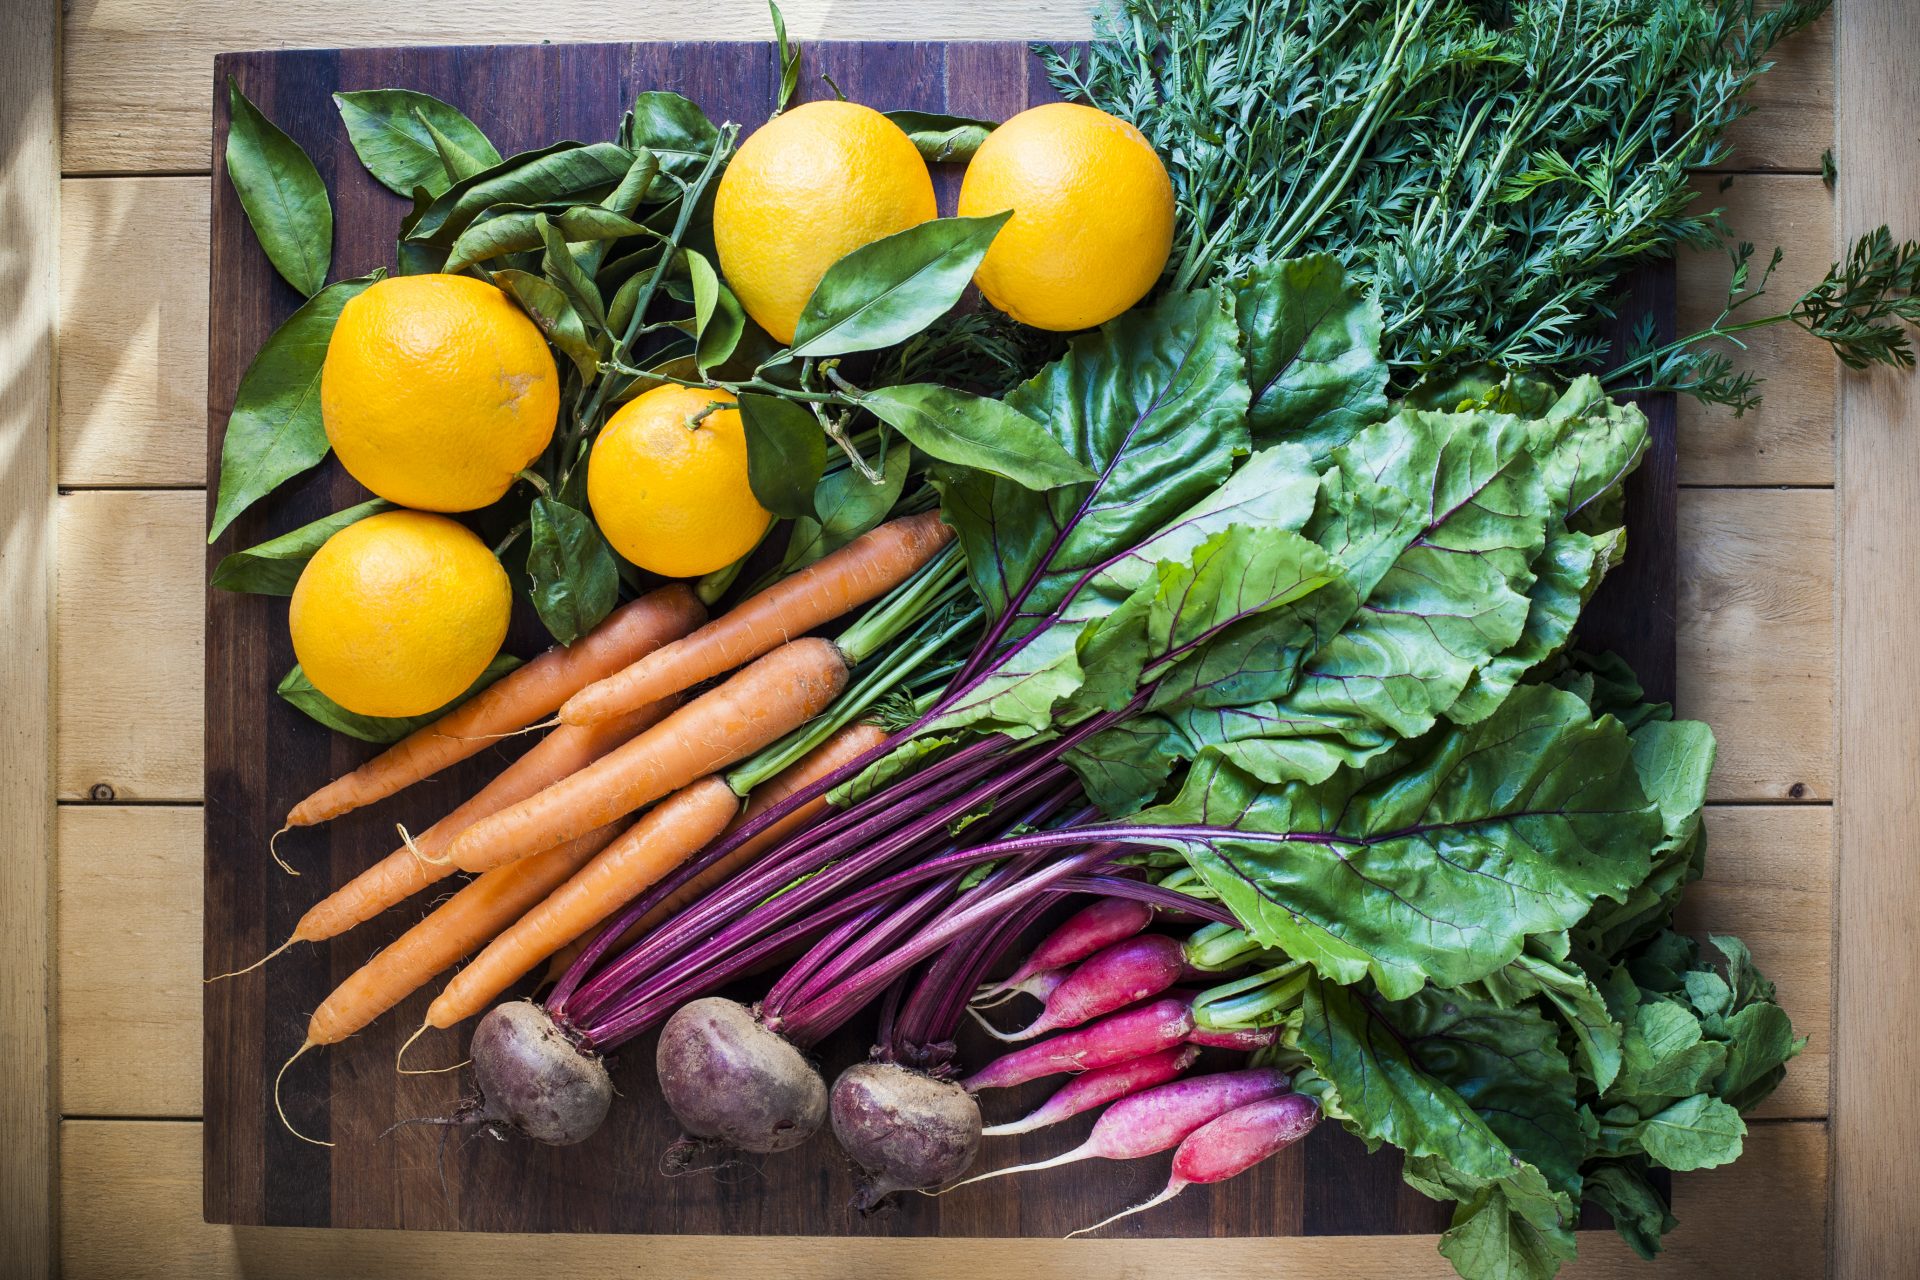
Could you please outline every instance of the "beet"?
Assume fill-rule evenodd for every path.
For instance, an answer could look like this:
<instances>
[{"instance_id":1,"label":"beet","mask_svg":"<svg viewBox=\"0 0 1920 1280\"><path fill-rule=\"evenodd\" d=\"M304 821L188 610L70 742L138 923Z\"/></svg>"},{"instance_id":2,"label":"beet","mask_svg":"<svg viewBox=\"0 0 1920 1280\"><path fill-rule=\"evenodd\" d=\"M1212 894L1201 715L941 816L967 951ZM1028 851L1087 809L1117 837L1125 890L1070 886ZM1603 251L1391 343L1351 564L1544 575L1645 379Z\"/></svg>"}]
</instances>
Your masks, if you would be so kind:
<instances>
[{"instance_id":1,"label":"beet","mask_svg":"<svg viewBox=\"0 0 1920 1280\"><path fill-rule=\"evenodd\" d=\"M609 1110L614 1090L607 1072L598 1056L582 1052L541 1007L524 1000L498 1005L483 1017L473 1033L471 1055L482 1098L472 1119L501 1125L548 1145L563 1146L582 1142L596 1131Z\"/></svg>"},{"instance_id":2,"label":"beet","mask_svg":"<svg viewBox=\"0 0 1920 1280\"><path fill-rule=\"evenodd\" d=\"M658 1044L657 1063L661 1092L688 1134L759 1154L783 1151L804 1143L826 1119L828 1101L825 1083L796 1047L778 1034L764 1027L750 1009L725 998L707 997L683 1005L664 1023Z\"/></svg>"},{"instance_id":3,"label":"beet","mask_svg":"<svg viewBox=\"0 0 1920 1280\"><path fill-rule=\"evenodd\" d=\"M960 1085L890 1062L867 1062L851 1066L838 1077L831 1096L832 1127L843 1148L865 1172L853 1205L864 1214L873 1212L894 1191L933 1188L963 1174L971 1165L981 1142L982 1120L977 1103Z\"/></svg>"}]
</instances>

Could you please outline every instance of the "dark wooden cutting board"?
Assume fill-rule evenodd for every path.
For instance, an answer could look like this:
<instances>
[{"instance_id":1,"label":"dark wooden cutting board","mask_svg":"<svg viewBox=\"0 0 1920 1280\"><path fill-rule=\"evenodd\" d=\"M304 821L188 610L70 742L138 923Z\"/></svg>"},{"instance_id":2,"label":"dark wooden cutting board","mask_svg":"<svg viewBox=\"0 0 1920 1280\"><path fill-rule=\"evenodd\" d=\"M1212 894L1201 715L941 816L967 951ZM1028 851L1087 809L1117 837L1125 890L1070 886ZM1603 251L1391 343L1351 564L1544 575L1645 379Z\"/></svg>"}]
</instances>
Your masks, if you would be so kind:
<instances>
[{"instance_id":1,"label":"dark wooden cutting board","mask_svg":"<svg viewBox=\"0 0 1920 1280\"><path fill-rule=\"evenodd\" d=\"M1058 1236L1156 1192L1166 1177L1167 1159L1068 1166L935 1199L913 1196L893 1212L862 1221L846 1208L854 1184L828 1134L798 1150L717 1173L665 1177L659 1158L678 1134L652 1086L652 1038L630 1045L612 1066L622 1097L597 1137L565 1151L397 1122L449 1112L467 1085L461 1074L397 1076L393 1062L438 983L342 1046L305 1056L288 1071L282 1096L297 1126L336 1145L308 1145L276 1121L271 1090L275 1070L302 1041L308 1012L340 981L423 913L425 902L402 907L326 946L301 948L244 977L209 985L205 998L205 1215L211 1222L316 1226L725 1234ZM335 91L406 86L458 105L508 154L562 139L607 139L638 90L673 89L750 130L766 118L778 76L770 44L656 43L299 51L223 55L216 60L209 367L209 474L214 474L235 388L253 353L299 302L258 249L223 171L227 76L311 154L335 198L335 279L393 264L394 234L406 207L361 168L329 96ZM419 830L501 768L505 747L349 817L283 837L278 848L304 875L290 878L269 861L265 844L292 803L322 780L357 765L372 749L322 729L272 694L293 661L282 598L207 592L205 970L219 974L247 964L281 941L310 903L391 850L397 821ZM1369 1157L1358 1142L1326 1124L1300 1146L1246 1175L1127 1221L1117 1234L1170 1236L1404 1233L1442 1230L1448 1211L1405 1188L1392 1153ZM1054 95L1024 43L818 43L807 46L801 97L829 96L822 73L863 104L1002 118ZM1670 405L1653 404L1654 447L1632 484L1630 557L1593 608L1589 642L1627 655L1657 696L1671 696L1673 673L1673 417ZM366 497L331 461L256 506L209 548L208 562ZM1077 1143L1086 1122L986 1147L986 1163L1039 1159ZM871 1028L863 1022L822 1049L827 1076L864 1055ZM454 1063L464 1055L467 1027L415 1045L414 1065ZM1671 273L1649 273L1636 289L1636 305L1671 318ZM1050 1091L1048 1082L988 1102L989 1122L1024 1110ZM541 643L523 624L509 646L530 655ZM950 213L958 172L939 174L943 210ZM964 1044L964 1057L984 1061L984 1044Z\"/></svg>"}]
</instances>

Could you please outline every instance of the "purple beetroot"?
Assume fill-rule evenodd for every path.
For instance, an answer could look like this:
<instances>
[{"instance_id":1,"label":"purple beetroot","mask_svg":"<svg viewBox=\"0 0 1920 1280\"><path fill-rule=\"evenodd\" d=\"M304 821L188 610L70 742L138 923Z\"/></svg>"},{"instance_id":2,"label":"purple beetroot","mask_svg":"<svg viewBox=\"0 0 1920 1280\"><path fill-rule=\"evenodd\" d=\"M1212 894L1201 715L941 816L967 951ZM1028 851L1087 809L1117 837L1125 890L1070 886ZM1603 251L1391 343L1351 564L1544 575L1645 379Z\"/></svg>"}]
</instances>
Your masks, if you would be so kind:
<instances>
[{"instance_id":1,"label":"purple beetroot","mask_svg":"<svg viewBox=\"0 0 1920 1280\"><path fill-rule=\"evenodd\" d=\"M831 1094L831 1119L834 1133L849 1155L864 1171L853 1205L863 1214L872 1212L894 1191L934 1188L964 1173L971 1166L983 1131L978 1105L966 1091L955 1084L892 1062L873 1061L850 1066L837 1080Z\"/></svg>"},{"instance_id":2,"label":"purple beetroot","mask_svg":"<svg viewBox=\"0 0 1920 1280\"><path fill-rule=\"evenodd\" d=\"M1119 941L1087 957L1045 996L1043 1011L1027 1027L1005 1034L987 1025L988 1032L1003 1041L1016 1042L1060 1029L1077 1026L1172 988L1186 970L1183 945L1176 939L1162 934L1143 934Z\"/></svg>"},{"instance_id":3,"label":"purple beetroot","mask_svg":"<svg viewBox=\"0 0 1920 1280\"><path fill-rule=\"evenodd\" d=\"M462 1118L501 1125L549 1145L571 1145L585 1140L597 1129L609 1110L613 1092L608 1073L598 1056L583 1052L541 1007L524 1000L497 1005L482 1018L473 1035L471 1053L481 1098Z\"/></svg>"},{"instance_id":4,"label":"purple beetroot","mask_svg":"<svg viewBox=\"0 0 1920 1280\"><path fill-rule=\"evenodd\" d=\"M1238 1175L1308 1134L1317 1122L1320 1114L1318 1103L1310 1096L1282 1092L1230 1110L1193 1130L1178 1143L1167 1188L1153 1198L1070 1234L1075 1236L1096 1231L1120 1219L1169 1201L1190 1185L1217 1183Z\"/></svg>"},{"instance_id":5,"label":"purple beetroot","mask_svg":"<svg viewBox=\"0 0 1920 1280\"><path fill-rule=\"evenodd\" d=\"M1251 1069L1180 1079L1121 1099L1102 1112L1082 1146L1047 1160L995 1170L958 1183L956 1187L1007 1174L1043 1169L1091 1158L1134 1159L1172 1148L1205 1124L1233 1110L1284 1093L1291 1083L1286 1073L1270 1068Z\"/></svg>"},{"instance_id":6,"label":"purple beetroot","mask_svg":"<svg viewBox=\"0 0 1920 1280\"><path fill-rule=\"evenodd\" d=\"M1075 1076L1035 1110L1018 1120L984 1129L981 1136L1009 1136L1030 1132L1065 1120L1117 1100L1178 1078L1198 1059L1200 1049L1190 1044L1168 1049Z\"/></svg>"},{"instance_id":7,"label":"purple beetroot","mask_svg":"<svg viewBox=\"0 0 1920 1280\"><path fill-rule=\"evenodd\" d=\"M725 998L707 997L683 1005L664 1023L655 1056L662 1095L689 1135L760 1154L784 1151L805 1142L824 1122L828 1107L827 1089L820 1076L791 1042L762 1025L750 1009Z\"/></svg>"}]
</instances>

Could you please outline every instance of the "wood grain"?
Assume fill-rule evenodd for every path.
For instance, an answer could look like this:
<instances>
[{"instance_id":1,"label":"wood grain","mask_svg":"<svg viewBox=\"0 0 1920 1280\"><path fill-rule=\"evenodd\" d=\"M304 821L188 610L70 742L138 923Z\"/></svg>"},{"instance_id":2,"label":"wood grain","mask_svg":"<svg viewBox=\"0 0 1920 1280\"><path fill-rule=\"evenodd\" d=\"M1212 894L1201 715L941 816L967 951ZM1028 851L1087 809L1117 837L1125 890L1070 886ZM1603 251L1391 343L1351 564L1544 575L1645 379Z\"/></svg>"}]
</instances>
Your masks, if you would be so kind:
<instances>
[{"instance_id":1,"label":"wood grain","mask_svg":"<svg viewBox=\"0 0 1920 1280\"><path fill-rule=\"evenodd\" d=\"M1833 477L1833 432L1837 360L1823 343L1788 323L1746 334L1747 350L1728 347L1739 368L1764 378L1762 406L1736 418L1730 410L1680 397L1680 483L1691 485L1830 485ZM1779 313L1822 278L1833 256L1833 197L1818 177L1809 175L1741 175L1723 192L1711 176L1695 180L1701 200L1723 208L1732 234L1755 245L1755 279L1777 245L1786 254L1766 293L1736 314L1741 319ZM1697 332L1713 323L1724 304L1733 263L1723 251L1690 250L1679 256L1679 329L1682 334Z\"/></svg>"},{"instance_id":2,"label":"wood grain","mask_svg":"<svg viewBox=\"0 0 1920 1280\"><path fill-rule=\"evenodd\" d=\"M189 800L201 797L201 656L204 648L199 607L206 570L203 560L204 498L200 492L134 491L73 492L58 499L59 563L58 583L57 712L60 725L56 787L61 799Z\"/></svg>"},{"instance_id":3,"label":"wood grain","mask_svg":"<svg viewBox=\"0 0 1920 1280\"><path fill-rule=\"evenodd\" d=\"M1775 68L1760 79L1749 97L1752 113L1728 131L1732 152L1719 168L1737 171L1775 171L1819 173L1821 152L1832 145L1834 16L1830 11L1806 30L1788 40L1774 52ZM1762 0L1761 8L1775 8L1780 0Z\"/></svg>"},{"instance_id":4,"label":"wood grain","mask_svg":"<svg viewBox=\"0 0 1920 1280\"><path fill-rule=\"evenodd\" d=\"M432 1277L503 1280L548 1274L696 1277L738 1275L795 1280L951 1280L955 1277L1018 1275L1027 1280L1180 1276L1184 1280L1243 1280L1249 1274L1320 1280L1392 1276L1400 1280L1453 1280L1431 1236L1189 1241L918 1240L569 1237L340 1230L234 1228L203 1223L199 1214L199 1126L185 1123L68 1121L61 1127L66 1191L60 1225L70 1280L210 1280L269 1275L278 1280L420 1280ZM1824 1123L1754 1125L1742 1161L1727 1169L1675 1178L1675 1212L1682 1221L1653 1271L1607 1231L1582 1234L1581 1259L1561 1272L1562 1280L1645 1280L1662 1275L1700 1280L1801 1280L1821 1274L1825 1247L1822 1195L1828 1161Z\"/></svg>"},{"instance_id":5,"label":"wood grain","mask_svg":"<svg viewBox=\"0 0 1920 1280\"><path fill-rule=\"evenodd\" d=\"M1713 800L1813 801L1833 797L1835 768L1832 710L1835 687L1832 582L1833 509L1829 490L1682 490L1679 505L1679 709L1683 714L1708 721L1719 739L1719 758L1709 790Z\"/></svg>"},{"instance_id":6,"label":"wood grain","mask_svg":"<svg viewBox=\"0 0 1920 1280\"><path fill-rule=\"evenodd\" d=\"M198 1117L200 1113L202 908L199 882L202 817L198 806L62 806L58 820L59 1085L62 1114L90 1116Z\"/></svg>"},{"instance_id":7,"label":"wood grain","mask_svg":"<svg viewBox=\"0 0 1920 1280\"><path fill-rule=\"evenodd\" d=\"M50 1276L56 1268L53 1207L57 1189L50 1003L54 995L50 923L52 678L54 408L59 175L57 87L58 7L42 4L9 15L0 49L0 252L0 619L0 855L0 1070L8 1077L0 1093L0 1222L5 1224L6 1267L21 1277Z\"/></svg>"},{"instance_id":8,"label":"wood grain","mask_svg":"<svg viewBox=\"0 0 1920 1280\"><path fill-rule=\"evenodd\" d=\"M207 182L192 178L101 179L63 182L60 283L63 347L60 375L60 484L71 487L112 485L170 487L205 483L204 415L206 358Z\"/></svg>"},{"instance_id":9,"label":"wood grain","mask_svg":"<svg viewBox=\"0 0 1920 1280\"><path fill-rule=\"evenodd\" d=\"M252 0L215 0L184 7L166 0L93 0L72 20L64 50L66 173L205 172L210 164L207 127L210 110L208 66L220 50L462 43L468 44L642 40L689 33L710 40L770 38L766 9L758 4L715 5L703 0L662 0L626 14L588 0L556 0L541 7L535 20L524 6L499 0L462 4L457 17L428 8L398 9L377 0L300 0L267 6ZM989 0L985 3L905 6L886 0L794 0L782 6L791 37L804 42L821 38L891 40L1033 38L1069 40L1085 38L1091 28L1085 0ZM490 130L496 121L475 115Z\"/></svg>"},{"instance_id":10,"label":"wood grain","mask_svg":"<svg viewBox=\"0 0 1920 1280\"><path fill-rule=\"evenodd\" d=\"M1920 1116L1910 1085L1920 1067L1920 982L1920 930L1913 925L1920 908L1920 808L1915 783L1920 771L1920 687L1913 655L1920 613L1920 392L1911 376L1884 372L1848 375L1842 382L1838 504L1840 516L1839 707L1841 811L1838 838L1837 914L1842 923L1836 985L1835 1169L1832 1190L1835 1276L1863 1280L1910 1272L1920 1248ZM1838 35L1839 224L1843 236L1858 235L1886 222L1908 236L1920 225L1920 185L1913 177L1914 140L1920 133L1920 27L1907 0L1850 0L1840 8Z\"/></svg>"}]
</instances>

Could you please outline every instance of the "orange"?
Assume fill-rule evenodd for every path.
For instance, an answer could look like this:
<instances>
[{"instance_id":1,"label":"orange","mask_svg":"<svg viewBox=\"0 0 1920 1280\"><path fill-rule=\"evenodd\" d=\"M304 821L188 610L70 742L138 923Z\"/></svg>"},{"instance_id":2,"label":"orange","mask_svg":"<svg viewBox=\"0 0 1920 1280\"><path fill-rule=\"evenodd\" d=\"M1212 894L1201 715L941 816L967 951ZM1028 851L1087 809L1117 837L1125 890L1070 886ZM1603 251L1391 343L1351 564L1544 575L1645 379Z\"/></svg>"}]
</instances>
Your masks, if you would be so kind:
<instances>
[{"instance_id":1,"label":"orange","mask_svg":"<svg viewBox=\"0 0 1920 1280\"><path fill-rule=\"evenodd\" d=\"M714 198L713 229L722 272L748 314L779 342L791 343L804 306L830 265L855 249L936 217L935 195L927 166L906 134L876 110L849 102L821 101L792 108L762 126L742 146L725 171Z\"/></svg>"},{"instance_id":2,"label":"orange","mask_svg":"<svg viewBox=\"0 0 1920 1280\"><path fill-rule=\"evenodd\" d=\"M346 709L366 716L403 717L431 713L465 692L491 663L505 638L512 601L507 575L485 542L460 524L443 516L392 510L363 519L333 534L305 566L293 592L288 622L296 658L316 689Z\"/></svg>"},{"instance_id":3,"label":"orange","mask_svg":"<svg viewBox=\"0 0 1920 1280\"><path fill-rule=\"evenodd\" d=\"M398 505L443 512L471 510L491 504L504 495L515 475L539 457L553 435L559 409L559 377L551 351L537 326L499 289L475 278L439 274L386 278L346 302L330 340L321 378L321 409L329 443L350 474L372 492Z\"/></svg>"},{"instance_id":4,"label":"orange","mask_svg":"<svg viewBox=\"0 0 1920 1280\"><path fill-rule=\"evenodd\" d=\"M773 518L755 499L749 484L743 424L736 408L705 412L712 403L735 404L728 393L664 384L633 399L608 420L590 454L587 493L596 523L615 550L641 568L669 577L697 577L724 567L754 549Z\"/></svg>"},{"instance_id":5,"label":"orange","mask_svg":"<svg viewBox=\"0 0 1920 1280\"><path fill-rule=\"evenodd\" d=\"M968 165L957 204L960 216L983 216L1013 210L976 272L975 280L989 302L1024 324L1052 331L1072 331L1103 324L1138 302L1160 277L1170 253L1174 224L1174 194L1163 163L1136 127L1089 106L1055 103L1028 109L992 131Z\"/></svg>"}]
</instances>

